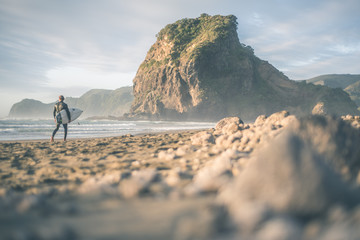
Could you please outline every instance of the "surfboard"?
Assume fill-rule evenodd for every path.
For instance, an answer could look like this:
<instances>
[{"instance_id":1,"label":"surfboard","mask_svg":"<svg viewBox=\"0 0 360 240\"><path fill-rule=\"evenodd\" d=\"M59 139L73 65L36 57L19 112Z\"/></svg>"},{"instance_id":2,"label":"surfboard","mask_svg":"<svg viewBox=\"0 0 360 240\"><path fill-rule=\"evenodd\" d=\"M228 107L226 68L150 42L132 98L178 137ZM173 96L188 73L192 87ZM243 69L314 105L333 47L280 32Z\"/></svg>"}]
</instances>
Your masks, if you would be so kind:
<instances>
[{"instance_id":1,"label":"surfboard","mask_svg":"<svg viewBox=\"0 0 360 240\"><path fill-rule=\"evenodd\" d=\"M59 124L59 122L63 124L69 123L69 120L66 112L63 108L56 116L56 120ZM69 110L71 119L70 123L71 122L75 120L81 115L83 111L81 109L75 108L69 108Z\"/></svg>"}]
</instances>

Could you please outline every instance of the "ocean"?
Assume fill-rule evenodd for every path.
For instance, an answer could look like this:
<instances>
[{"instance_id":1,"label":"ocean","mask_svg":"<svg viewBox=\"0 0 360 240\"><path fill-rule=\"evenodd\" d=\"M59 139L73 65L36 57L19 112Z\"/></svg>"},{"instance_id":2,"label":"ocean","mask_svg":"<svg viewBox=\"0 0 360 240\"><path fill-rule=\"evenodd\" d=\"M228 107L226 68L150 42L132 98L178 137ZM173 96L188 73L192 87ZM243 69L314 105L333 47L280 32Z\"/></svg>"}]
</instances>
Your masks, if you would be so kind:
<instances>
[{"instance_id":1,"label":"ocean","mask_svg":"<svg viewBox=\"0 0 360 240\"><path fill-rule=\"evenodd\" d=\"M216 123L208 122L186 122L164 121L128 121L106 120L76 120L68 125L68 139L81 138L106 137L126 135L127 134L132 134L153 133L176 130L206 129L215 127ZM0 119L0 141L32 140L49 139L55 127L55 122L51 119L44 120L24 119ZM61 126L54 139L62 139L64 134L63 127Z\"/></svg>"}]
</instances>

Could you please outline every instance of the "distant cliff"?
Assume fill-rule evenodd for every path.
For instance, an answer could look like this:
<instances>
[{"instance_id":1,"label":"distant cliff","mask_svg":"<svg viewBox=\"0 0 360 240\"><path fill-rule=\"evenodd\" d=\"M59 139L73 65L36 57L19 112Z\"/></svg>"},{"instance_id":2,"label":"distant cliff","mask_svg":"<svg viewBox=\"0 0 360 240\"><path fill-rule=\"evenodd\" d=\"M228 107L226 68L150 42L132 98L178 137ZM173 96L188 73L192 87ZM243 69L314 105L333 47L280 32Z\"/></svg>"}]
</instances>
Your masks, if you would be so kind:
<instances>
[{"instance_id":1,"label":"distant cliff","mask_svg":"<svg viewBox=\"0 0 360 240\"><path fill-rule=\"evenodd\" d=\"M55 103L45 104L37 100L31 99L23 99L23 100L19 102L14 104L11 108L9 113L9 117L14 118L48 118L52 117L52 111L54 104Z\"/></svg>"},{"instance_id":2,"label":"distant cliff","mask_svg":"<svg viewBox=\"0 0 360 240\"><path fill-rule=\"evenodd\" d=\"M104 116L120 116L129 111L133 98L132 91L132 87L124 87L114 90L93 89L83 94L80 98L66 97L65 101L69 107L76 107L81 109L84 111L81 117ZM51 118L53 109L55 102L53 103L46 104L36 100L30 99L25 99L13 105L9 113L9 117L16 118Z\"/></svg>"},{"instance_id":3,"label":"distant cliff","mask_svg":"<svg viewBox=\"0 0 360 240\"><path fill-rule=\"evenodd\" d=\"M133 82L134 101L131 108L129 116L140 118L163 119L180 119L215 120L228 116L239 116L244 119L253 119L260 114L270 114L284 109L298 115L309 114L318 102L325 102L330 113L341 115L358 113L355 105L346 93L341 90L292 81L270 64L255 56L252 48L241 43L238 38L236 17L232 15L228 16L210 16L203 13L199 18L191 19L183 19L168 25L158 33L157 40L149 50L145 59L139 68Z\"/></svg>"},{"instance_id":4,"label":"distant cliff","mask_svg":"<svg viewBox=\"0 0 360 240\"><path fill-rule=\"evenodd\" d=\"M319 76L306 80L306 82L311 83L318 85L329 86L327 87L336 88L340 88L342 89L350 95L350 97L357 105L360 109L360 76L358 73L357 75L351 74L329 74L327 75L323 75Z\"/></svg>"}]
</instances>

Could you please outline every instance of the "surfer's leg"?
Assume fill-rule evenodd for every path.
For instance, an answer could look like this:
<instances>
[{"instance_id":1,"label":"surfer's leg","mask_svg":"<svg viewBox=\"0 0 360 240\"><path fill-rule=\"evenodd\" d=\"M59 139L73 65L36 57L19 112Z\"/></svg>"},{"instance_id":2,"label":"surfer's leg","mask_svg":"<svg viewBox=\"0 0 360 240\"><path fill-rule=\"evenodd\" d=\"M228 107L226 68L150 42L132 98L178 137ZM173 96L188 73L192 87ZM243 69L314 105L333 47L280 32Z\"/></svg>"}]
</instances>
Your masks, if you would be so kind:
<instances>
[{"instance_id":1,"label":"surfer's leg","mask_svg":"<svg viewBox=\"0 0 360 240\"><path fill-rule=\"evenodd\" d=\"M64 130L64 141L66 141L67 133L67 124L63 124Z\"/></svg>"},{"instance_id":2,"label":"surfer's leg","mask_svg":"<svg viewBox=\"0 0 360 240\"><path fill-rule=\"evenodd\" d=\"M56 126L56 127L53 132L52 137L54 137L60 126L59 122Z\"/></svg>"},{"instance_id":3,"label":"surfer's leg","mask_svg":"<svg viewBox=\"0 0 360 240\"><path fill-rule=\"evenodd\" d=\"M60 126L59 122L58 124L57 122L56 127L54 130L52 134L51 141L53 141L54 137Z\"/></svg>"}]
</instances>

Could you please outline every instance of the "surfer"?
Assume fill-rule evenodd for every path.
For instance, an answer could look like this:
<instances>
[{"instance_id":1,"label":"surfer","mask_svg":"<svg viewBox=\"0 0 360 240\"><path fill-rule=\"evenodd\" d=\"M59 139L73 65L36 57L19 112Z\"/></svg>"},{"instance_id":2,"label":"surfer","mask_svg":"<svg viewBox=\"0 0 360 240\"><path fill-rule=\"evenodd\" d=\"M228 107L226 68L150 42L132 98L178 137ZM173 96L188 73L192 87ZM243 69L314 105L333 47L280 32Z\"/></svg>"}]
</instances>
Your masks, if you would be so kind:
<instances>
[{"instance_id":1,"label":"surfer","mask_svg":"<svg viewBox=\"0 0 360 240\"><path fill-rule=\"evenodd\" d=\"M53 113L55 124L56 122L56 127L53 132L52 134L51 141L52 142L54 141L54 137L60 126L61 123L63 126L64 128L64 141L66 141L67 133L67 122L66 124L62 124L61 120L61 118L59 119L57 119L57 112L58 114L61 110L65 109L67 115L70 123L71 119L71 117L70 112L66 103L62 102L64 101L64 96L60 95L59 98L59 102L56 103L54 107Z\"/></svg>"}]
</instances>

